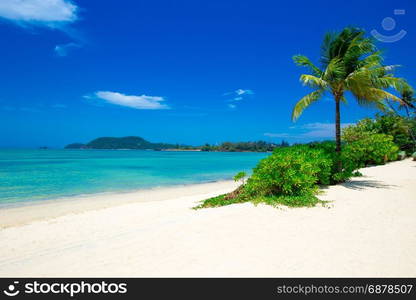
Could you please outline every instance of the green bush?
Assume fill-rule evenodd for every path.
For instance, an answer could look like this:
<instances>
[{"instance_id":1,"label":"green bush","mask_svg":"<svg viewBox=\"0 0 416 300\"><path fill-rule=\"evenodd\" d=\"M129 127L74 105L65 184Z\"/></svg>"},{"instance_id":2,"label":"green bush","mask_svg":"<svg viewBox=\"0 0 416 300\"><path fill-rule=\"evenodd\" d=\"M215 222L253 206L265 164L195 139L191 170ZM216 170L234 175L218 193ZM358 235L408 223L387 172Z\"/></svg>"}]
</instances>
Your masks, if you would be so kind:
<instances>
[{"instance_id":1,"label":"green bush","mask_svg":"<svg viewBox=\"0 0 416 300\"><path fill-rule=\"evenodd\" d=\"M248 200L249 199L238 197L226 197L229 195L218 195L220 196L213 197L205 200L199 205L193 208L196 209L203 208L216 207L230 205L236 203L247 202Z\"/></svg>"},{"instance_id":2,"label":"green bush","mask_svg":"<svg viewBox=\"0 0 416 300\"><path fill-rule=\"evenodd\" d=\"M388 135L382 134L373 134L356 141L349 143L344 147L343 154L344 159L351 162L358 167L363 167L367 166L371 164L383 164L388 161L396 160L398 156L399 147L393 142L393 137Z\"/></svg>"},{"instance_id":3,"label":"green bush","mask_svg":"<svg viewBox=\"0 0 416 300\"><path fill-rule=\"evenodd\" d=\"M362 120L355 124L342 129L342 141L349 143L367 138L374 134L385 134L393 137L393 141L401 150L406 151L406 153L410 155L415 149L416 125L416 120L413 118L404 117L393 113L389 113L384 115L377 115L375 119L371 119L367 118Z\"/></svg>"},{"instance_id":4,"label":"green bush","mask_svg":"<svg viewBox=\"0 0 416 300\"><path fill-rule=\"evenodd\" d=\"M244 184L244 180L247 175L245 172L241 171L242 172L237 173L233 178L235 182L242 181L240 182Z\"/></svg>"},{"instance_id":5,"label":"green bush","mask_svg":"<svg viewBox=\"0 0 416 300\"><path fill-rule=\"evenodd\" d=\"M313 194L316 190L316 184L318 181L318 172L325 174L321 177L328 177L330 173L330 161L321 149L312 149L307 146L300 145L286 148L279 148L274 151L272 155L260 161L258 165L253 170L253 175L249 178L245 187L245 192L252 196L260 196L283 195L281 196Z\"/></svg>"},{"instance_id":6,"label":"green bush","mask_svg":"<svg viewBox=\"0 0 416 300\"><path fill-rule=\"evenodd\" d=\"M358 167L357 165L348 159L343 155L340 156L335 152L336 146L335 142L331 141L324 141L326 142L314 143L310 143L309 146L314 149L319 149L323 150L331 162L330 174L320 172L318 175L318 184L334 184L345 181L354 176L354 172ZM338 161L341 161L341 171L338 170Z\"/></svg>"},{"instance_id":7,"label":"green bush","mask_svg":"<svg viewBox=\"0 0 416 300\"><path fill-rule=\"evenodd\" d=\"M248 179L246 184L230 194L220 196L205 200L198 208L220 206L249 201L256 203L260 202L272 205L276 205L281 204L292 207L305 206L314 206L321 201L315 195L318 190L318 183L329 184L331 180L331 173L333 161L331 157L323 149L313 148L308 145L298 145L294 146L275 149L272 155L260 161L253 171L252 176Z\"/></svg>"},{"instance_id":8,"label":"green bush","mask_svg":"<svg viewBox=\"0 0 416 300\"><path fill-rule=\"evenodd\" d=\"M369 136L370 135L374 134L379 133L376 127L375 122L373 119L366 118L353 125L348 126L344 128L342 128L342 141L348 143L354 142L360 140Z\"/></svg>"},{"instance_id":9,"label":"green bush","mask_svg":"<svg viewBox=\"0 0 416 300\"><path fill-rule=\"evenodd\" d=\"M305 194L307 195L289 196L261 196L253 198L251 201L255 204L263 203L268 205L275 206L284 205L290 207L311 207L315 206L319 203L324 205L327 201L322 201L318 199L315 195L311 194Z\"/></svg>"}]
</instances>

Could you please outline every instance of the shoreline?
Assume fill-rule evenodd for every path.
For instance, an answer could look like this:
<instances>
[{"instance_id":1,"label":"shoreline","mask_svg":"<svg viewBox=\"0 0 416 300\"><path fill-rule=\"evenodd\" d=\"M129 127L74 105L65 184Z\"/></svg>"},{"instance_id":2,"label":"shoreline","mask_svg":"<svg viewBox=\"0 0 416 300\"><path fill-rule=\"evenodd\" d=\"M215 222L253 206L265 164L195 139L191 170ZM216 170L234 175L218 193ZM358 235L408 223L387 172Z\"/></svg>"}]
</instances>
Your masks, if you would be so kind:
<instances>
[{"instance_id":1,"label":"shoreline","mask_svg":"<svg viewBox=\"0 0 416 300\"><path fill-rule=\"evenodd\" d=\"M183 197L192 196L196 196L201 193L206 194L214 192L225 193L230 191L239 185L232 180L219 180L199 183L182 184L125 191L109 192L86 194L55 198L40 200L27 201L14 203L10 205L0 206L0 229L23 225L36 221L53 219L59 217L71 214L83 213L94 210L98 210L133 203L141 203L157 201L167 201L176 196Z\"/></svg>"},{"instance_id":2,"label":"shoreline","mask_svg":"<svg viewBox=\"0 0 416 300\"><path fill-rule=\"evenodd\" d=\"M86 193L65 195L59 196L53 196L31 200L25 200L15 201L0 203L0 212L4 209L10 209L15 208L28 207L33 205L46 204L52 202L68 201L79 200L81 199L102 196L115 196L123 194L132 194L143 191L157 190L162 189L166 189L196 185L212 183L234 181L230 178L224 178L222 179L214 180L197 182L185 183L176 183L167 185L163 185L146 187L118 190L97 192Z\"/></svg>"}]
</instances>

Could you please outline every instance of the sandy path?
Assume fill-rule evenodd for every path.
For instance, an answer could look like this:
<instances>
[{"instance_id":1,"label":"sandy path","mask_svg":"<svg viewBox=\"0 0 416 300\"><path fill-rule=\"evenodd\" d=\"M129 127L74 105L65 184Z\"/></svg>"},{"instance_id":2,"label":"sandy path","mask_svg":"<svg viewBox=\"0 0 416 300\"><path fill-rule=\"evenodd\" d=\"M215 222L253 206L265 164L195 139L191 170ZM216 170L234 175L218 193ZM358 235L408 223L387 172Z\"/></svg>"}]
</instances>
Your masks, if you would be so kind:
<instances>
[{"instance_id":1,"label":"sandy path","mask_svg":"<svg viewBox=\"0 0 416 300\"><path fill-rule=\"evenodd\" d=\"M170 200L132 203L67 215L48 220L34 221L30 224L6 228L0 231L0 276L16 277L21 276L222 276L328 277L337 276L365 277L416 276L416 162L406 160L361 170L365 177L355 178L347 184L329 187L320 198L333 201L330 208L278 209L262 205L255 207L249 203L195 211L190 209L198 200L233 189L232 182L211 184L209 193L206 188L199 194L197 189L180 198L177 191Z\"/></svg>"}]
</instances>

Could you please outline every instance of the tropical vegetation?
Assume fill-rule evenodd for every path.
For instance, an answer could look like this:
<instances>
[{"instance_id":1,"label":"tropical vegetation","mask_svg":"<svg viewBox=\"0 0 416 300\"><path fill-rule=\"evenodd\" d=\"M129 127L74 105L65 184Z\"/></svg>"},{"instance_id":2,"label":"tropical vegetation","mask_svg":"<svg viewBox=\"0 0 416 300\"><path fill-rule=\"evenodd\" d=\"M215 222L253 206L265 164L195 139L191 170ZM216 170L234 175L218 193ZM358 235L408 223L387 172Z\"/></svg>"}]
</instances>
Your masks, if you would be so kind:
<instances>
[{"instance_id":1,"label":"tropical vegetation","mask_svg":"<svg viewBox=\"0 0 416 300\"><path fill-rule=\"evenodd\" d=\"M313 206L322 202L316 196L319 190L319 185L325 185L334 184L345 181L354 176L360 176L358 169L372 164L381 164L398 159L399 147L394 143L392 135L380 134L368 134L363 138L346 143L340 157L336 152L336 143L332 141L316 142L307 144L276 148L271 155L259 162L248 179L233 192L203 201L197 208L213 207L245 202L264 203L275 206L284 205L292 207L305 206ZM244 176L240 173L235 176L236 181ZM337 167L340 160L342 165L342 171Z\"/></svg>"},{"instance_id":2,"label":"tropical vegetation","mask_svg":"<svg viewBox=\"0 0 416 300\"><path fill-rule=\"evenodd\" d=\"M404 117L392 112L383 115L377 114L374 119L367 118L360 121L353 125L343 128L342 133L342 141L347 142L352 142L365 139L374 134L383 134L391 136L393 138L393 142L398 146L400 150L404 151L409 155L415 151L416 151L416 142L415 138L416 134L416 118Z\"/></svg>"},{"instance_id":3,"label":"tropical vegetation","mask_svg":"<svg viewBox=\"0 0 416 300\"><path fill-rule=\"evenodd\" d=\"M382 64L383 59L381 51L376 48L374 40L365 36L365 32L357 28L348 27L338 33L329 33L325 35L321 50L321 67L316 66L310 59L302 55L297 55L293 58L296 65L307 67L311 73L301 75L300 79L303 84L313 88L313 91L298 101L293 110L292 119L296 120L302 113L304 109L328 94L332 95L335 105L335 129L336 151L340 156L341 150L341 129L340 104L346 102L346 92L352 94L359 104L365 106L373 106L385 111L386 99L402 103L401 98L385 90L391 88L400 91L407 85L403 79L395 77L393 73L397 66L392 65L386 66Z\"/></svg>"},{"instance_id":4,"label":"tropical vegetation","mask_svg":"<svg viewBox=\"0 0 416 300\"><path fill-rule=\"evenodd\" d=\"M259 162L248 179L233 192L203 201L196 208L220 206L243 202L264 203L272 205L284 205L292 207L311 206L324 202L317 198L320 185L336 184L347 180L354 176L360 176L358 169L370 165L377 165L403 158L410 154L416 160L416 120L414 116L415 102L412 89L404 79L395 77L393 73L396 66L384 66L382 54L376 47L373 40L364 36L363 30L348 27L340 32L327 34L322 45L321 62L322 67L318 68L307 57L300 55L294 57L295 64L309 68L311 74L303 74L300 78L303 84L315 89L296 103L292 113L292 119L296 120L308 106L322 98L328 93L332 95L335 103L335 141L317 142L275 148L272 154ZM376 115L375 119L366 118L351 126L344 128L341 136L340 104L346 102L346 93L352 94L360 105L375 107L387 113L380 115ZM406 117L402 116L391 102L398 103L398 110L405 110ZM243 178L241 173L236 175L236 179ZM394 90L401 96L393 95Z\"/></svg>"},{"instance_id":5,"label":"tropical vegetation","mask_svg":"<svg viewBox=\"0 0 416 300\"><path fill-rule=\"evenodd\" d=\"M243 152L247 151L252 152L270 152L274 149L278 147L286 147L290 145L287 142L283 141L280 144L270 143L263 141L259 141L255 142L235 142L237 143L229 142L225 142L218 145L212 145L206 144L200 148L203 151L210 151L231 152Z\"/></svg>"}]
</instances>

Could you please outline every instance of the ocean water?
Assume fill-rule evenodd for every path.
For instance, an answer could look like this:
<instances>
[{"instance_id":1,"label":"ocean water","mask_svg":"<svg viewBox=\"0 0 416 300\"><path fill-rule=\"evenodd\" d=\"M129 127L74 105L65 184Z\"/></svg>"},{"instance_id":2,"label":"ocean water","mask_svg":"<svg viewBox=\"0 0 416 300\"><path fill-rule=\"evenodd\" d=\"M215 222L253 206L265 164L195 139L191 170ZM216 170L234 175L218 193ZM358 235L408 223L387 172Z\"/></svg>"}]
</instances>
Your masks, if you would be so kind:
<instances>
[{"instance_id":1,"label":"ocean water","mask_svg":"<svg viewBox=\"0 0 416 300\"><path fill-rule=\"evenodd\" d=\"M229 179L239 171L251 171L258 161L269 154L263 153L184 152L144 151L130 150L24 150L0 150L0 206L23 204L33 201L96 193L126 191L157 187L206 182Z\"/></svg>"}]
</instances>

